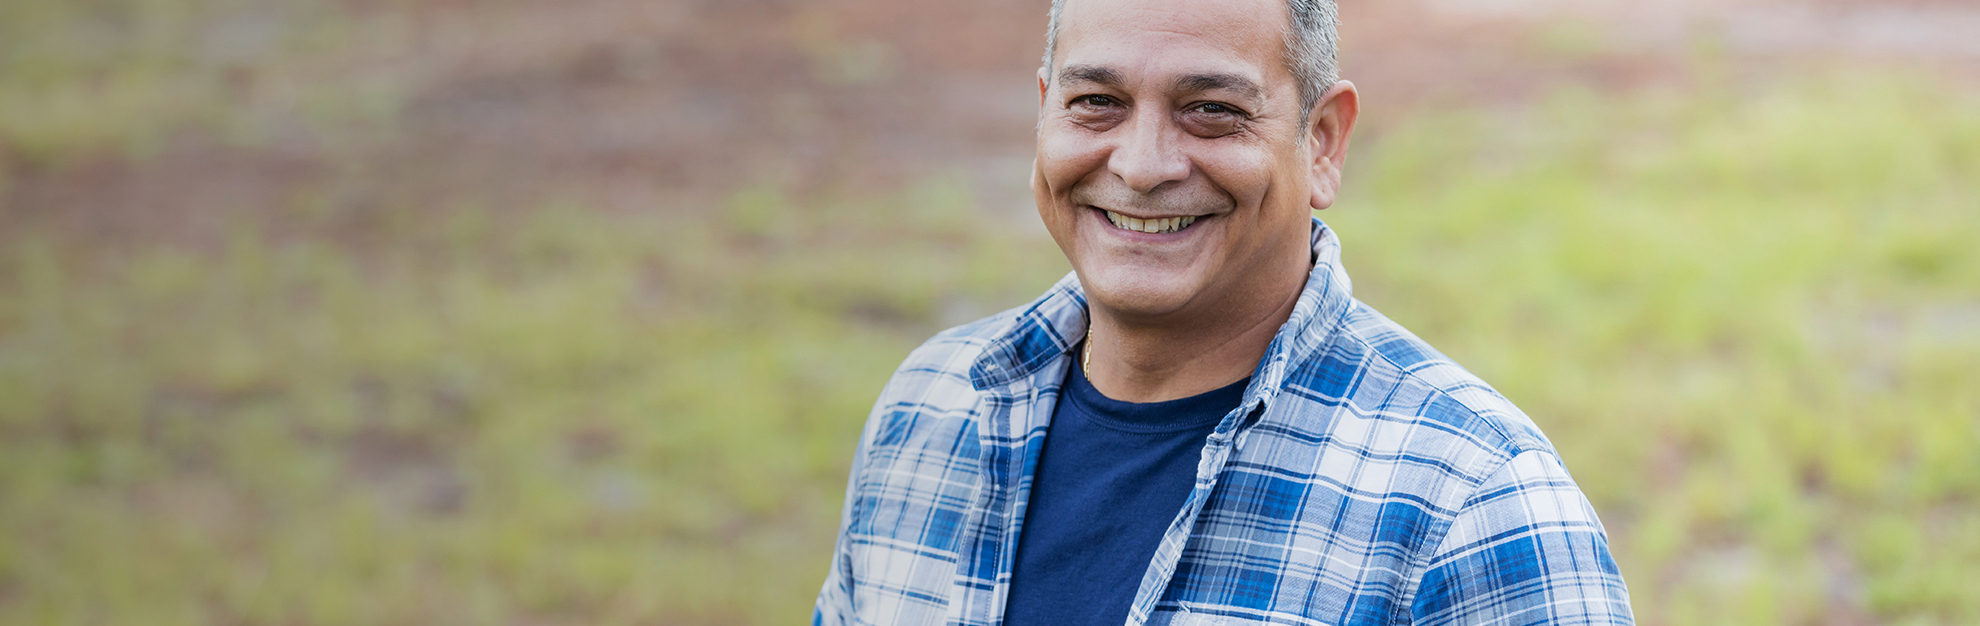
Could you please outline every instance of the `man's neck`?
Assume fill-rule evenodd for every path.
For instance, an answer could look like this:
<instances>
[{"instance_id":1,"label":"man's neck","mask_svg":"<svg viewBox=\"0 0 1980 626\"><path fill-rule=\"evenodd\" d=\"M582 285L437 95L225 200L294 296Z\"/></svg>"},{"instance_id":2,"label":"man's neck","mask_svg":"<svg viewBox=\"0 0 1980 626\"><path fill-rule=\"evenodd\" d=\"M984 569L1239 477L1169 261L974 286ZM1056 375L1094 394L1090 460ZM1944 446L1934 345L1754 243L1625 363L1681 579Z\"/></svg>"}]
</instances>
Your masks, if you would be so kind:
<instances>
[{"instance_id":1,"label":"man's neck","mask_svg":"<svg viewBox=\"0 0 1980 626\"><path fill-rule=\"evenodd\" d=\"M1129 320L1096 304L1090 306L1091 336L1080 357L1085 364L1089 381L1107 397L1122 401L1143 403L1185 398L1221 388L1252 374L1280 327L1288 320L1302 292L1305 272L1289 289L1273 289L1280 297L1251 308L1226 311L1216 319L1185 323L1169 320Z\"/></svg>"}]
</instances>

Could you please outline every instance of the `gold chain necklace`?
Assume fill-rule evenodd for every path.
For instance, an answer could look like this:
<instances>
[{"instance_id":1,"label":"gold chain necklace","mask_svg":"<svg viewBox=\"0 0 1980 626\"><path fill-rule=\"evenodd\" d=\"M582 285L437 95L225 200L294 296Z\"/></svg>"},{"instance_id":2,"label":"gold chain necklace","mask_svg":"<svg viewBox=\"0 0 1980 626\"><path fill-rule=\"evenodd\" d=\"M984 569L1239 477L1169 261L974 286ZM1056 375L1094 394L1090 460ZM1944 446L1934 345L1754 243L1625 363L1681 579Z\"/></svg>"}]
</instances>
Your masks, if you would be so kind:
<instances>
[{"instance_id":1,"label":"gold chain necklace","mask_svg":"<svg viewBox=\"0 0 1980 626\"><path fill-rule=\"evenodd\" d=\"M1092 338L1092 326L1090 325L1083 345L1081 365L1082 369L1082 373L1089 381L1091 380L1090 371L1091 346Z\"/></svg>"}]
</instances>

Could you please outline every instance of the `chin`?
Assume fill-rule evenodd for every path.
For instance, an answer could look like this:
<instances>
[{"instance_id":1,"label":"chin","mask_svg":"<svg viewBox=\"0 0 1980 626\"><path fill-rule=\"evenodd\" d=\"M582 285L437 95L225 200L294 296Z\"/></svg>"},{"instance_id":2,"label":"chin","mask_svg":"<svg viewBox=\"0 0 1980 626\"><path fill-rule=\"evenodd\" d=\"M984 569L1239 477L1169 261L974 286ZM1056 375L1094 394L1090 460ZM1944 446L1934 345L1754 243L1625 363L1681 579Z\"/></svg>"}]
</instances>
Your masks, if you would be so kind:
<instances>
[{"instance_id":1,"label":"chin","mask_svg":"<svg viewBox=\"0 0 1980 626\"><path fill-rule=\"evenodd\" d=\"M1150 279L1144 275L1148 271L1130 267L1115 267L1083 274L1080 277L1090 303L1105 307L1118 315L1134 318L1159 318L1179 312L1189 305L1198 291L1192 281L1171 275L1169 279Z\"/></svg>"}]
</instances>

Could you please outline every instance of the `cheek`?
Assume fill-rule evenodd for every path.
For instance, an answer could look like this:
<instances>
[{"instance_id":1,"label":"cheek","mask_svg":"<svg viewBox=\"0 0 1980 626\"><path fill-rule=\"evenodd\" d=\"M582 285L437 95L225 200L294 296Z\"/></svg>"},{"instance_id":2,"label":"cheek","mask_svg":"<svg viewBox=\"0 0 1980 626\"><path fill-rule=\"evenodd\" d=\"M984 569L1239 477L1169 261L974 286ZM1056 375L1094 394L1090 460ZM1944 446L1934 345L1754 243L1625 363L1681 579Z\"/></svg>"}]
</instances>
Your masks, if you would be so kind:
<instances>
[{"instance_id":1,"label":"cheek","mask_svg":"<svg viewBox=\"0 0 1980 626\"><path fill-rule=\"evenodd\" d=\"M1041 197L1064 197L1072 186L1090 175L1096 170L1104 166L1108 152L1104 143L1074 132L1041 130L1038 139L1037 166L1035 174L1039 179L1039 185L1033 186Z\"/></svg>"},{"instance_id":2,"label":"cheek","mask_svg":"<svg viewBox=\"0 0 1980 626\"><path fill-rule=\"evenodd\" d=\"M1209 150L1201 153L1198 161L1204 172L1216 186L1228 194L1241 215L1248 213L1247 208L1268 207L1287 191L1287 182L1268 152L1251 146L1234 146L1219 150Z\"/></svg>"}]
</instances>

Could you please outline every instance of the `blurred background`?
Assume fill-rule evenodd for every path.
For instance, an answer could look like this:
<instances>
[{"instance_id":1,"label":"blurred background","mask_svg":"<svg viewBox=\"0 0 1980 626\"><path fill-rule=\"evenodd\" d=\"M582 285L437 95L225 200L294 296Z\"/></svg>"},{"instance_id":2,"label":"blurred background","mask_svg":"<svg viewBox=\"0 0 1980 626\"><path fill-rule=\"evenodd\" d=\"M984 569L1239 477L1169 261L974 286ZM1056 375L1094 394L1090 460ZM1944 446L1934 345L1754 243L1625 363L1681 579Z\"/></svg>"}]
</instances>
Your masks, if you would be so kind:
<instances>
[{"instance_id":1,"label":"blurred background","mask_svg":"<svg viewBox=\"0 0 1980 626\"><path fill-rule=\"evenodd\" d=\"M1026 186L1046 3L943 0L8 0L0 4L0 624L803 624L826 568L851 451L864 415L895 363L933 331L1027 302L1067 270L1036 218ZM1980 7L1965 0L1342 0L1344 72L1365 94L1343 200L1322 216L1340 232L1358 295L1499 387L1549 433L1605 521L1643 624L1976 624L1980 611Z\"/></svg>"}]
</instances>

